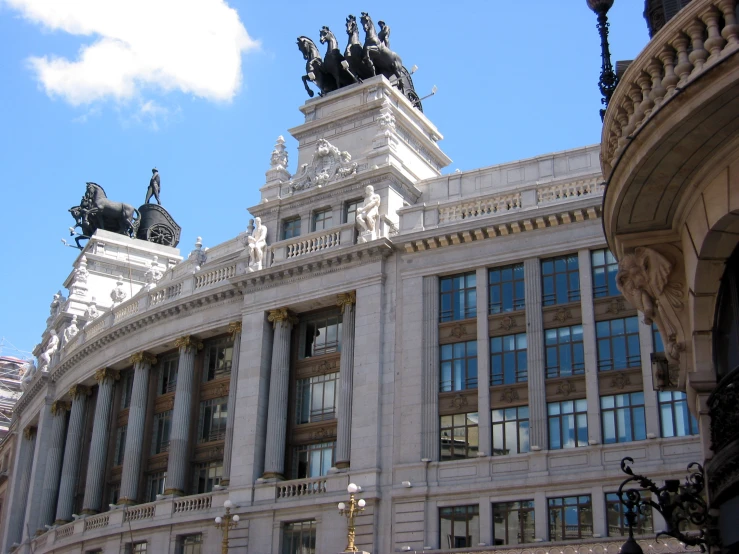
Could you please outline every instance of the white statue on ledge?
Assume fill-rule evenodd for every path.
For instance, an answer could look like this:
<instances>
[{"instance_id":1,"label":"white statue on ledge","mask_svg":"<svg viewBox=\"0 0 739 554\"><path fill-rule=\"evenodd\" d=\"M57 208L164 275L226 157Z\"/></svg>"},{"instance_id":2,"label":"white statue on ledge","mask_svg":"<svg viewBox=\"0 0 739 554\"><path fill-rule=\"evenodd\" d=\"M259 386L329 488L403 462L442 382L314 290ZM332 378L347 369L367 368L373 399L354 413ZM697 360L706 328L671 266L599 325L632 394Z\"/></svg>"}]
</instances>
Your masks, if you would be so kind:
<instances>
[{"instance_id":1,"label":"white statue on ledge","mask_svg":"<svg viewBox=\"0 0 739 554\"><path fill-rule=\"evenodd\" d=\"M253 233L247 237L247 244L249 251L250 260L249 267L249 271L257 271L262 269L263 263L264 252L266 248L266 244L267 230L266 226L262 225L260 217L255 217L255 227Z\"/></svg>"},{"instance_id":2,"label":"white statue on ledge","mask_svg":"<svg viewBox=\"0 0 739 554\"><path fill-rule=\"evenodd\" d=\"M163 271L162 267L158 262L158 256L154 256L149 268L145 273L146 286L145 287L147 291L149 291L156 287L157 283L163 276Z\"/></svg>"},{"instance_id":3,"label":"white statue on ledge","mask_svg":"<svg viewBox=\"0 0 739 554\"><path fill-rule=\"evenodd\" d=\"M375 194L373 185L368 185L365 189L365 197L362 206L358 207L356 213L356 224L360 232L357 242L363 243L377 239L377 227L379 219L379 208L381 201L379 194Z\"/></svg>"},{"instance_id":4,"label":"white statue on ledge","mask_svg":"<svg viewBox=\"0 0 739 554\"><path fill-rule=\"evenodd\" d=\"M55 330L53 328L50 332L50 336L44 350L38 358L39 363L38 365L38 369L43 372L47 372L53 355L57 350L59 346L59 338Z\"/></svg>"},{"instance_id":5,"label":"white statue on ledge","mask_svg":"<svg viewBox=\"0 0 739 554\"><path fill-rule=\"evenodd\" d=\"M66 348L74 339L78 334L79 330L77 323L77 315L74 315L68 327L64 330L63 337L63 342L62 347Z\"/></svg>"},{"instance_id":6,"label":"white statue on ledge","mask_svg":"<svg viewBox=\"0 0 739 554\"><path fill-rule=\"evenodd\" d=\"M89 324L92 321L97 318L101 314L97 307L96 302L96 297L93 296L89 305L86 309L84 314L86 321L85 325Z\"/></svg>"},{"instance_id":7,"label":"white statue on ledge","mask_svg":"<svg viewBox=\"0 0 739 554\"><path fill-rule=\"evenodd\" d=\"M21 387L24 392L28 387L33 378L36 373L37 369L35 363L31 360L27 360L20 369L19 374L21 377Z\"/></svg>"},{"instance_id":8,"label":"white statue on ledge","mask_svg":"<svg viewBox=\"0 0 739 554\"><path fill-rule=\"evenodd\" d=\"M110 295L113 303L113 307L114 307L121 303L126 299L127 295L123 288L123 277L119 276L116 283L116 287L112 290Z\"/></svg>"}]
</instances>

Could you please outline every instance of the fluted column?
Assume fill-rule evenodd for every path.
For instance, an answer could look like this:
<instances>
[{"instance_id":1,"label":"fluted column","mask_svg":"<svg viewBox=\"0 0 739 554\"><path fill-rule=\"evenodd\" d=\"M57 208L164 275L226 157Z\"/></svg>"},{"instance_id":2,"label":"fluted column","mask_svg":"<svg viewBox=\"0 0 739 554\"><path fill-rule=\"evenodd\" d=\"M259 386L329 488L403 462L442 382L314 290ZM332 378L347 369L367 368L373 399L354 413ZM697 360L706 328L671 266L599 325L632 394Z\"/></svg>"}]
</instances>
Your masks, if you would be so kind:
<instances>
[{"instance_id":1,"label":"fluted column","mask_svg":"<svg viewBox=\"0 0 739 554\"><path fill-rule=\"evenodd\" d=\"M37 428L29 426L24 429L20 443L20 450L15 469L17 482L17 486L12 505L10 506L9 519L5 544L9 547L15 543L20 543L23 537L23 528L31 476L36 439Z\"/></svg>"},{"instance_id":2,"label":"fluted column","mask_svg":"<svg viewBox=\"0 0 739 554\"><path fill-rule=\"evenodd\" d=\"M189 444L192 403L194 388L194 376L195 356L197 351L203 348L203 343L193 336L185 336L174 341L179 350L179 360L169 445L169 451L166 488L163 494L181 496L185 494L187 469L189 460Z\"/></svg>"},{"instance_id":3,"label":"fluted column","mask_svg":"<svg viewBox=\"0 0 739 554\"><path fill-rule=\"evenodd\" d=\"M268 320L273 323L274 329L273 349L270 380L268 417L267 424L267 446L265 456L265 468L264 479L274 478L283 479L286 439L286 430L288 407L288 397L291 330L297 319L285 308L269 311Z\"/></svg>"},{"instance_id":4,"label":"fluted column","mask_svg":"<svg viewBox=\"0 0 739 554\"><path fill-rule=\"evenodd\" d=\"M108 445L108 440L111 428L112 406L114 387L115 383L120 377L119 372L108 368L97 370L94 377L98 383L98 392L92 434L82 514L94 514L99 512L102 508Z\"/></svg>"},{"instance_id":5,"label":"fluted column","mask_svg":"<svg viewBox=\"0 0 739 554\"><path fill-rule=\"evenodd\" d=\"M356 292L338 294L337 303L342 312L342 328L340 365L336 454L336 468L348 468L350 464L352 408L353 392L354 348Z\"/></svg>"},{"instance_id":6,"label":"fluted column","mask_svg":"<svg viewBox=\"0 0 739 554\"><path fill-rule=\"evenodd\" d=\"M423 315L422 368L422 418L421 427L422 431L421 456L424 460L438 461L440 454L440 426L438 401L439 385L439 336L438 332L439 316L439 282L436 276L423 277L423 302L422 311Z\"/></svg>"},{"instance_id":7,"label":"fluted column","mask_svg":"<svg viewBox=\"0 0 739 554\"><path fill-rule=\"evenodd\" d=\"M141 467L149 382L150 367L157 362L155 357L145 352L139 352L130 357L134 365L134 377L126 437L119 504L136 504L138 496L138 489Z\"/></svg>"},{"instance_id":8,"label":"fluted column","mask_svg":"<svg viewBox=\"0 0 739 554\"><path fill-rule=\"evenodd\" d=\"M52 426L45 471L40 508L39 526L41 531L45 531L45 526L53 523L55 519L55 509L57 505L57 498L59 490L62 465L65 447L67 420L67 412L72 408L69 402L58 400L50 406L52 417Z\"/></svg>"},{"instance_id":9,"label":"fluted column","mask_svg":"<svg viewBox=\"0 0 739 554\"><path fill-rule=\"evenodd\" d=\"M230 324L228 329L233 342L233 347L231 373L228 402L227 421L224 450L223 469L221 482L221 486L228 486L230 483L230 477L232 458L232 453L234 434L234 427L237 397L237 389L242 331L242 322L234 322Z\"/></svg>"},{"instance_id":10,"label":"fluted column","mask_svg":"<svg viewBox=\"0 0 739 554\"><path fill-rule=\"evenodd\" d=\"M545 381L544 338L542 308L542 291L540 262L539 258L531 258L524 261L525 297L525 303L527 326L527 352L528 386L530 421L530 445L544 449L548 448Z\"/></svg>"},{"instance_id":11,"label":"fluted column","mask_svg":"<svg viewBox=\"0 0 739 554\"><path fill-rule=\"evenodd\" d=\"M69 394L72 398L72 405L67 434L57 506L55 524L62 524L72 521L75 494L78 484L85 420L87 400L90 393L89 387L81 385L75 385L70 389Z\"/></svg>"}]
</instances>

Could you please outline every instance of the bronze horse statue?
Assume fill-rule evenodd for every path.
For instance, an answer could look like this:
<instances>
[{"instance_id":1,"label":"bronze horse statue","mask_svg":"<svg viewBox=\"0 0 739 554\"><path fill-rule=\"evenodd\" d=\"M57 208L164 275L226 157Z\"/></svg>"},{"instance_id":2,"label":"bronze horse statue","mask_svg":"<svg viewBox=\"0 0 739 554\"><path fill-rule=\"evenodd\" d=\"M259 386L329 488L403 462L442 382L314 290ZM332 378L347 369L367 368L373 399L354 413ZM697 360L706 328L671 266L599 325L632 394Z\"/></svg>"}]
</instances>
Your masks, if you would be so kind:
<instances>
[{"instance_id":1,"label":"bronze horse statue","mask_svg":"<svg viewBox=\"0 0 739 554\"><path fill-rule=\"evenodd\" d=\"M83 203L89 202L91 207L87 214L88 217L93 216L97 218L97 225L90 223L90 226L96 229L103 229L130 236L134 236L134 215L138 216L138 212L133 206L120 202L112 201L108 199L103 188L98 184L91 182L86 182L86 193Z\"/></svg>"},{"instance_id":2,"label":"bronze horse statue","mask_svg":"<svg viewBox=\"0 0 739 554\"><path fill-rule=\"evenodd\" d=\"M336 89L358 82L357 76L352 72L348 63L339 50L338 42L334 34L327 26L323 26L320 31L320 40L321 44L327 44L327 49L323 61L322 71L333 78L336 85Z\"/></svg>"},{"instance_id":3,"label":"bronze horse statue","mask_svg":"<svg viewBox=\"0 0 739 554\"><path fill-rule=\"evenodd\" d=\"M300 36L297 40L298 47L306 61L306 75L301 77L305 88L310 97L314 97L314 92L308 85L308 81L312 81L319 89L319 96L337 89L335 79L324 71L323 65L323 61L320 56L318 48L312 40L305 36Z\"/></svg>"},{"instance_id":4,"label":"bronze horse statue","mask_svg":"<svg viewBox=\"0 0 739 554\"><path fill-rule=\"evenodd\" d=\"M366 79L373 76L371 69L363 63L364 55L364 48L359 39L358 25L354 15L349 15L346 19L346 30L348 37L348 42L345 50L344 57L348 63L350 69L354 75L361 79Z\"/></svg>"},{"instance_id":5,"label":"bronze horse statue","mask_svg":"<svg viewBox=\"0 0 739 554\"><path fill-rule=\"evenodd\" d=\"M384 40L381 39L376 32L374 24L368 13L362 11L360 20L366 35L364 46L363 59L363 63L373 75L381 74L391 80L393 76L397 78L397 86L403 92L404 86L402 71L403 66L402 61L398 54L389 49L385 41L390 31L385 31L383 24Z\"/></svg>"}]
</instances>

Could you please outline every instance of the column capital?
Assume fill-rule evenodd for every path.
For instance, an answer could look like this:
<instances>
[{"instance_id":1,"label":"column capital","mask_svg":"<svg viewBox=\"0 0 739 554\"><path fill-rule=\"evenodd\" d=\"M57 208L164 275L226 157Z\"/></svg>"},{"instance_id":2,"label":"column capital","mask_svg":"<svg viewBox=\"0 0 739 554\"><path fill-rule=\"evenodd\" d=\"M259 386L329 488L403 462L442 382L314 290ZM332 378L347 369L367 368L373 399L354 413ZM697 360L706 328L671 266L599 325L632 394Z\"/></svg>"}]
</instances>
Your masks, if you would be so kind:
<instances>
[{"instance_id":1,"label":"column capital","mask_svg":"<svg viewBox=\"0 0 739 554\"><path fill-rule=\"evenodd\" d=\"M136 365L143 363L147 363L153 365L157 363L156 357L148 352L142 351L143 352L138 352L134 354L130 357L130 362Z\"/></svg>"},{"instance_id":2,"label":"column capital","mask_svg":"<svg viewBox=\"0 0 739 554\"><path fill-rule=\"evenodd\" d=\"M69 394L73 399L79 396L88 396L92 393L89 387L82 385L74 385L69 389Z\"/></svg>"},{"instance_id":3,"label":"column capital","mask_svg":"<svg viewBox=\"0 0 739 554\"><path fill-rule=\"evenodd\" d=\"M57 400L51 404L51 411L52 415L56 416L58 415L62 415L66 412L71 410L71 406L70 402L61 400Z\"/></svg>"},{"instance_id":4,"label":"column capital","mask_svg":"<svg viewBox=\"0 0 739 554\"><path fill-rule=\"evenodd\" d=\"M339 306L343 315L346 305L356 305L356 291L351 291L346 293L341 293L337 295L337 306Z\"/></svg>"},{"instance_id":5,"label":"column capital","mask_svg":"<svg viewBox=\"0 0 739 554\"><path fill-rule=\"evenodd\" d=\"M120 372L107 367L97 370L93 376L98 384L102 384L106 379L110 379L117 382L120 378Z\"/></svg>"},{"instance_id":6,"label":"column capital","mask_svg":"<svg viewBox=\"0 0 739 554\"><path fill-rule=\"evenodd\" d=\"M231 322L228 327L228 332L230 335L232 340L235 340L235 335L241 332L242 332L242 324L239 320L238 322Z\"/></svg>"},{"instance_id":7,"label":"column capital","mask_svg":"<svg viewBox=\"0 0 739 554\"><path fill-rule=\"evenodd\" d=\"M35 426L27 426L23 431L23 437L28 440L30 440L35 437L37 431L37 427Z\"/></svg>"},{"instance_id":8,"label":"column capital","mask_svg":"<svg viewBox=\"0 0 739 554\"><path fill-rule=\"evenodd\" d=\"M285 307L269 311L268 320L270 322L276 327L278 323L285 322L283 323L292 325L297 323L297 317Z\"/></svg>"},{"instance_id":9,"label":"column capital","mask_svg":"<svg viewBox=\"0 0 739 554\"><path fill-rule=\"evenodd\" d=\"M203 343L197 337L190 335L186 335L175 340L175 345L178 349L182 350L186 350L192 348L200 351L203 347Z\"/></svg>"}]
</instances>

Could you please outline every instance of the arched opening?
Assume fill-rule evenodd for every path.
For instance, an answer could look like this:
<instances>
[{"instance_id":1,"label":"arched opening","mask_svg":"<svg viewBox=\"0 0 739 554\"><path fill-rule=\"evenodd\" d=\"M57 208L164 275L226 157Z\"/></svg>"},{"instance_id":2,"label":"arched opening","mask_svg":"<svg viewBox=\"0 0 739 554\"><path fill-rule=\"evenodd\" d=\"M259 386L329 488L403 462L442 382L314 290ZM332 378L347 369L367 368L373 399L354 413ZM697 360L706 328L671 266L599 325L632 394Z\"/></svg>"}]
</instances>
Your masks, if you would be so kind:
<instances>
[{"instance_id":1,"label":"arched opening","mask_svg":"<svg viewBox=\"0 0 739 554\"><path fill-rule=\"evenodd\" d=\"M727 261L721 281L716 307L714 329L714 365L717 383L739 367L739 247L737 247Z\"/></svg>"}]
</instances>

